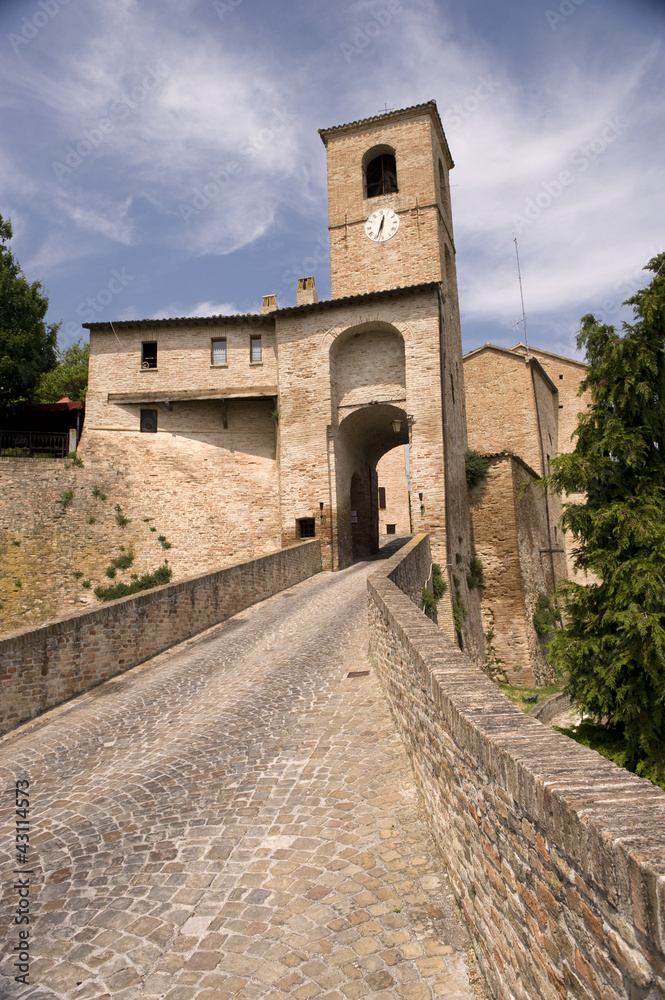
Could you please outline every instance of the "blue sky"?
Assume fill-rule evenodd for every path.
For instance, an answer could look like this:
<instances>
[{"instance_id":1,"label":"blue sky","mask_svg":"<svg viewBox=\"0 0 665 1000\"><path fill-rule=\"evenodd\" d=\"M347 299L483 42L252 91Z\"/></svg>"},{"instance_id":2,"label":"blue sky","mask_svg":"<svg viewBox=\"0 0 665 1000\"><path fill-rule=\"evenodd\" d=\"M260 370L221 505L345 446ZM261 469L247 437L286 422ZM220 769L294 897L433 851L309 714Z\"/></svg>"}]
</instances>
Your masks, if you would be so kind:
<instances>
[{"instance_id":1,"label":"blue sky","mask_svg":"<svg viewBox=\"0 0 665 1000\"><path fill-rule=\"evenodd\" d=\"M619 303L649 279L640 269L664 245L665 133L663 126L665 4L651 0L336 0L34 0L4 0L0 7L2 142L0 146L0 213L14 225L13 249L30 280L41 279L50 297L49 320L62 321L62 346L83 337L82 321L259 311L262 295L276 292L280 305L294 304L297 277L314 273L320 298L330 297L325 152L316 130L435 98L456 165L451 179L464 349L489 341L507 346L522 338L513 234L518 236L530 343L572 355L580 317L590 311L612 323L631 316Z\"/></svg>"}]
</instances>

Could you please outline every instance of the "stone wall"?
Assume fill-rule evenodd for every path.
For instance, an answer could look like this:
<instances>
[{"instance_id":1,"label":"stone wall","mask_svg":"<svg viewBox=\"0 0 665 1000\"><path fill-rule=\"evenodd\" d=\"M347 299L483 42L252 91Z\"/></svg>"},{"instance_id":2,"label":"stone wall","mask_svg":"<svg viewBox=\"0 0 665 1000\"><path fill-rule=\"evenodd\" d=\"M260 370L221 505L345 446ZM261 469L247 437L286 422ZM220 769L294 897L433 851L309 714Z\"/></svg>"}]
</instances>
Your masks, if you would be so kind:
<instances>
[{"instance_id":1,"label":"stone wall","mask_svg":"<svg viewBox=\"0 0 665 1000\"><path fill-rule=\"evenodd\" d=\"M15 631L0 639L0 681L3 691L0 713L0 734L89 689L109 678L230 617L243 609L309 577L322 570L319 541L306 541L292 547L212 573L191 578L108 603L95 610L61 617L42 626Z\"/></svg>"},{"instance_id":2,"label":"stone wall","mask_svg":"<svg viewBox=\"0 0 665 1000\"><path fill-rule=\"evenodd\" d=\"M409 563L425 572L427 537L419 535L369 578L370 653L409 752L462 910L469 924L478 958L493 995L502 1000L652 1000L665 997L665 795L660 789L524 715L416 607L392 580L407 572Z\"/></svg>"}]
</instances>

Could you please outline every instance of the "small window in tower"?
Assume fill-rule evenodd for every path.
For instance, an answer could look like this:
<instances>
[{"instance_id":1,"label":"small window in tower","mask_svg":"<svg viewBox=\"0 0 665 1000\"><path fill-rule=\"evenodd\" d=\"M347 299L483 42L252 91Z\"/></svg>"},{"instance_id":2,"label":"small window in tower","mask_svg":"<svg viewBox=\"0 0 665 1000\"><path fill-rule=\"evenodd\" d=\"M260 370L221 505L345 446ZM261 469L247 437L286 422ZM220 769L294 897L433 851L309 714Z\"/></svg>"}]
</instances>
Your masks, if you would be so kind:
<instances>
[{"instance_id":1,"label":"small window in tower","mask_svg":"<svg viewBox=\"0 0 665 1000\"><path fill-rule=\"evenodd\" d=\"M315 537L315 518L302 518L296 520L297 534L297 538L311 538Z\"/></svg>"},{"instance_id":2,"label":"small window in tower","mask_svg":"<svg viewBox=\"0 0 665 1000\"><path fill-rule=\"evenodd\" d=\"M157 369L157 342L144 342L142 345L142 352L141 369Z\"/></svg>"},{"instance_id":3,"label":"small window in tower","mask_svg":"<svg viewBox=\"0 0 665 1000\"><path fill-rule=\"evenodd\" d=\"M559 379L562 380L563 380L564 376L563 374L559 374Z\"/></svg>"},{"instance_id":4,"label":"small window in tower","mask_svg":"<svg viewBox=\"0 0 665 1000\"><path fill-rule=\"evenodd\" d=\"M396 532L396 524L386 524L386 533L389 534L395 534Z\"/></svg>"},{"instance_id":5,"label":"small window in tower","mask_svg":"<svg viewBox=\"0 0 665 1000\"><path fill-rule=\"evenodd\" d=\"M262 360L262 341L261 336L252 336L250 339L250 363L260 363Z\"/></svg>"},{"instance_id":6,"label":"small window in tower","mask_svg":"<svg viewBox=\"0 0 665 1000\"><path fill-rule=\"evenodd\" d=\"M226 338L221 339L212 339L212 364L216 365L219 364L226 364L227 360L227 344Z\"/></svg>"},{"instance_id":7,"label":"small window in tower","mask_svg":"<svg viewBox=\"0 0 665 1000\"><path fill-rule=\"evenodd\" d=\"M386 509L386 492L385 487L379 487L378 494L379 492L379 509Z\"/></svg>"},{"instance_id":8,"label":"small window in tower","mask_svg":"<svg viewBox=\"0 0 665 1000\"><path fill-rule=\"evenodd\" d=\"M366 181L366 197L371 198L387 194L398 192L395 156L386 153L376 157L367 165L365 173Z\"/></svg>"},{"instance_id":9,"label":"small window in tower","mask_svg":"<svg viewBox=\"0 0 665 1000\"><path fill-rule=\"evenodd\" d=\"M146 433L157 433L157 409L141 409L140 414L140 431Z\"/></svg>"}]
</instances>

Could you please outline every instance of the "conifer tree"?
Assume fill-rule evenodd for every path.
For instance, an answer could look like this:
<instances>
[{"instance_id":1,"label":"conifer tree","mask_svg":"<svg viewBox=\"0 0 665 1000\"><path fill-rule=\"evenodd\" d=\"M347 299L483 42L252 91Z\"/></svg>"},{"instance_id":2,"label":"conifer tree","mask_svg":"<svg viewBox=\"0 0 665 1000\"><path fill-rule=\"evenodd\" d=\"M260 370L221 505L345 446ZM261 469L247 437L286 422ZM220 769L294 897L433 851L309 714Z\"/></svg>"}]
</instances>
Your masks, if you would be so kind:
<instances>
[{"instance_id":1,"label":"conifer tree","mask_svg":"<svg viewBox=\"0 0 665 1000\"><path fill-rule=\"evenodd\" d=\"M566 585L565 621L550 645L550 655L559 668L568 673L568 692L589 714L624 736L627 766L634 768L647 759L662 763L665 736L665 252L652 259L646 269L656 273L650 285L626 301L634 310L634 324L623 324L623 334L587 315L583 318L577 346L585 349L589 370L579 392L590 389L592 405L579 419L574 452L558 457L549 483L562 492L586 494L586 502L568 504L563 517L564 527L572 532L576 542L576 565L594 575L591 583Z\"/></svg>"}]
</instances>

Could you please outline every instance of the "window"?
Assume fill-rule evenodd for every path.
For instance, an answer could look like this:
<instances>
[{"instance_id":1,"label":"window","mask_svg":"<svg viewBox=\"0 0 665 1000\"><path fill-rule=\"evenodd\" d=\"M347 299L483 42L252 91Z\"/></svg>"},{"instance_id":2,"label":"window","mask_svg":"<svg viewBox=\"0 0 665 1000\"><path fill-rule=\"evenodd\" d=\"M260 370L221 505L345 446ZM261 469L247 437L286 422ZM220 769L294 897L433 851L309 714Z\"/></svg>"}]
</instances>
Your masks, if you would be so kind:
<instances>
[{"instance_id":1,"label":"window","mask_svg":"<svg viewBox=\"0 0 665 1000\"><path fill-rule=\"evenodd\" d=\"M558 376L560 380L563 380L564 376L563 374L559 374L559 376Z\"/></svg>"},{"instance_id":2,"label":"window","mask_svg":"<svg viewBox=\"0 0 665 1000\"><path fill-rule=\"evenodd\" d=\"M386 194L398 192L395 157L391 154L385 153L375 157L367 166L365 171L366 185L366 197L371 198Z\"/></svg>"},{"instance_id":3,"label":"window","mask_svg":"<svg viewBox=\"0 0 665 1000\"><path fill-rule=\"evenodd\" d=\"M389 534L396 534L396 524L386 524L386 533Z\"/></svg>"},{"instance_id":4,"label":"window","mask_svg":"<svg viewBox=\"0 0 665 1000\"><path fill-rule=\"evenodd\" d=\"M142 352L141 369L157 369L157 342L144 342L142 345Z\"/></svg>"},{"instance_id":5,"label":"window","mask_svg":"<svg viewBox=\"0 0 665 1000\"><path fill-rule=\"evenodd\" d=\"M261 336L252 336L250 339L250 363L260 363L262 360L262 345Z\"/></svg>"},{"instance_id":6,"label":"window","mask_svg":"<svg viewBox=\"0 0 665 1000\"><path fill-rule=\"evenodd\" d=\"M216 365L219 364L226 364L227 360L227 344L226 338L221 339L212 339L212 364Z\"/></svg>"},{"instance_id":7,"label":"window","mask_svg":"<svg viewBox=\"0 0 665 1000\"><path fill-rule=\"evenodd\" d=\"M311 538L315 537L315 518L301 518L296 521L297 533L297 538Z\"/></svg>"},{"instance_id":8,"label":"window","mask_svg":"<svg viewBox=\"0 0 665 1000\"><path fill-rule=\"evenodd\" d=\"M157 433L157 409L141 409L140 414L140 431L148 433Z\"/></svg>"},{"instance_id":9,"label":"window","mask_svg":"<svg viewBox=\"0 0 665 1000\"><path fill-rule=\"evenodd\" d=\"M386 509L386 492L385 487L379 487L378 491L379 495L379 509Z\"/></svg>"}]
</instances>

